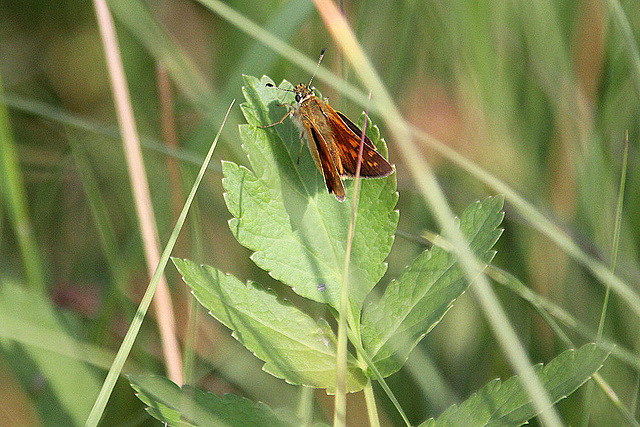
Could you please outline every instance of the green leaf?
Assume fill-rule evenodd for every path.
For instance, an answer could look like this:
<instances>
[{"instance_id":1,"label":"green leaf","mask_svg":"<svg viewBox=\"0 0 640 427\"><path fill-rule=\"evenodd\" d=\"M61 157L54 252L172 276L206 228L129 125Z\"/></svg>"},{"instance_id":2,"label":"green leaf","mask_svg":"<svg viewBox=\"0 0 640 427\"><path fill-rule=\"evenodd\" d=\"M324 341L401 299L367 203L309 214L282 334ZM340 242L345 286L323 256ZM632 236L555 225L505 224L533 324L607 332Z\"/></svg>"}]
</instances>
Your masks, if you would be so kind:
<instances>
[{"instance_id":1,"label":"green leaf","mask_svg":"<svg viewBox=\"0 0 640 427\"><path fill-rule=\"evenodd\" d=\"M290 286L301 296L338 307L351 205L353 180L346 180L347 201L341 203L326 191L324 182L298 132L288 117L282 124L259 130L256 125L266 125L278 121L288 110L280 104L292 101L290 93L264 86L272 80L245 76L244 94L247 102L242 105L242 110L249 124L240 126L242 146L248 157L251 169L228 162L223 163L225 200L233 218L228 222L233 234L242 245L254 251L252 260L276 279ZM395 174L387 178L362 180L351 257L349 281L352 310L358 313L365 297L386 271L385 259L391 248L399 214L394 209L397 199ZM386 154L386 148L377 128L369 123L366 133L382 154ZM283 83L282 87L291 88L291 84Z\"/></svg>"},{"instance_id":2,"label":"green leaf","mask_svg":"<svg viewBox=\"0 0 640 427\"><path fill-rule=\"evenodd\" d=\"M147 405L147 411L155 418L172 426L220 426L237 427L252 426L279 427L290 427L300 425L299 421L291 414L282 410L277 413L262 402L254 402L245 398L230 394L226 394L222 397L188 386L180 387L168 379L160 376L130 376L129 380L139 399Z\"/></svg>"},{"instance_id":3,"label":"green leaf","mask_svg":"<svg viewBox=\"0 0 640 427\"><path fill-rule=\"evenodd\" d=\"M449 408L437 419L430 419L423 423L421 427L472 426L518 426L524 424L537 414L526 392L523 388L518 377L514 376L503 383L498 379L490 382L460 405L454 405ZM547 366L537 365L536 371L549 395L551 401L555 403L571 394L589 379L591 375L598 371L608 356L608 351L597 348L595 344L587 344L577 350L569 350L564 352L551 361Z\"/></svg>"},{"instance_id":4,"label":"green leaf","mask_svg":"<svg viewBox=\"0 0 640 427\"><path fill-rule=\"evenodd\" d=\"M382 376L388 376L400 369L415 346L442 318L451 307L454 301L467 289L469 282L457 262L455 255L438 246L434 246L417 257L400 275L389 284L379 301L367 304L364 309L361 328L364 347L372 359ZM473 204L466 209L459 221L460 227L468 241L473 252L485 263L489 263L495 254L491 249L503 231L497 228L503 219L503 197L494 197Z\"/></svg>"},{"instance_id":5,"label":"green leaf","mask_svg":"<svg viewBox=\"0 0 640 427\"><path fill-rule=\"evenodd\" d=\"M174 263L200 303L218 320L233 331L233 336L260 359L265 361L264 371L293 384L326 389L331 393L335 386L336 347L334 334L325 322L313 319L295 307L278 299L274 294L258 287L252 281L245 285L233 276L224 274L211 266L200 266L188 260L174 259ZM354 358L350 356L348 364L347 390L352 391L360 391L366 382L365 374L358 366Z\"/></svg>"}]
</instances>

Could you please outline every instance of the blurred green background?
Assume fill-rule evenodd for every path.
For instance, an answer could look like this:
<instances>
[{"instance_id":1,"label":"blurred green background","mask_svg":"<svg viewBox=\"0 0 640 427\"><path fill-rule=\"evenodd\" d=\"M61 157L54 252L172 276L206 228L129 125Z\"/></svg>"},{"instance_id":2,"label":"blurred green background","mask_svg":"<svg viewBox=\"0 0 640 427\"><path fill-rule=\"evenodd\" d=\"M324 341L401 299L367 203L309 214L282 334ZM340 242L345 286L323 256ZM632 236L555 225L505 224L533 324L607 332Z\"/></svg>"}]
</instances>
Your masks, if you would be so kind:
<instances>
[{"instance_id":1,"label":"blurred green background","mask_svg":"<svg viewBox=\"0 0 640 427\"><path fill-rule=\"evenodd\" d=\"M68 0L57 2L20 1L0 2L1 140L0 229L0 425L82 425L148 281L100 36L91 2ZM587 252L609 265L625 133L629 133L629 161L616 274L638 289L640 221L638 139L640 132L640 9L636 1L535 1L530 2L345 0L340 6L405 118L505 182L566 231ZM309 0L269 1L109 1L115 21L138 130L143 140L145 160L161 240L165 243L199 166L232 98L242 102L242 73L306 83L309 73L273 51L268 39L255 36L251 21L314 61L322 47L328 47L323 65L357 86L358 82ZM491 379L513 375L475 301L467 293L413 353L406 369L390 378L391 386L415 424L464 399ZM605 290L587 271L519 216L506 200L504 229L494 264L516 276L536 293L553 301L595 332ZM230 218L222 197L220 159L244 163L236 126L243 120L236 104L174 254L277 288L278 284L249 260L250 253L234 241L225 222ZM188 382L216 393L231 392L278 407L296 407L298 390L261 372L261 363L204 313L198 313L194 368ZM425 248L406 236L421 236L425 230L438 232L432 216L394 152L394 141L388 139L390 157L397 167L401 237L396 238L385 283ZM533 362L548 362L566 346L523 299L497 284L496 289ZM455 213L495 192L424 145L423 154L434 167ZM155 425L125 380L119 382L107 408L103 425ZM638 353L640 339L637 317L614 294L608 310L605 335L623 348ZM154 316L147 317L126 371L165 374ZM637 395L637 369L612 357L601 372L629 408ZM167 270L181 342L185 344L190 296L171 264ZM591 402L591 426L620 425L622 418L598 389ZM314 84L346 115L357 118L363 109L318 79ZM558 406L567 424L578 425L585 411L582 389ZM162 127L162 106L173 112L177 146L173 146ZM173 97L160 101L158 63L168 70ZM350 401L351 426L366 421L360 396ZM400 426L396 413L380 393L383 422ZM330 414L330 399L318 392L319 413ZM565 332L579 344L595 340L566 327Z\"/></svg>"}]
</instances>

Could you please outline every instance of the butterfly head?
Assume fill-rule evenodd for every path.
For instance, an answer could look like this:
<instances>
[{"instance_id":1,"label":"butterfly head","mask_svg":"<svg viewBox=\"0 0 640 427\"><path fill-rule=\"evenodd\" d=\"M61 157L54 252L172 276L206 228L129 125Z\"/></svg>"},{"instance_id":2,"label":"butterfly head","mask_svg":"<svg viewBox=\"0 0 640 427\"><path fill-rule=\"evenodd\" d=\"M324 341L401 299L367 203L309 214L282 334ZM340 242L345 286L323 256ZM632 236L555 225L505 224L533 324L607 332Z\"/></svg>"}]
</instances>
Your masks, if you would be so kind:
<instances>
[{"instance_id":1,"label":"butterfly head","mask_svg":"<svg viewBox=\"0 0 640 427\"><path fill-rule=\"evenodd\" d=\"M296 85L293 91L295 95L295 99L298 104L302 103L305 100L310 97L314 95L312 90L308 86L303 83L299 83L301 84Z\"/></svg>"}]
</instances>

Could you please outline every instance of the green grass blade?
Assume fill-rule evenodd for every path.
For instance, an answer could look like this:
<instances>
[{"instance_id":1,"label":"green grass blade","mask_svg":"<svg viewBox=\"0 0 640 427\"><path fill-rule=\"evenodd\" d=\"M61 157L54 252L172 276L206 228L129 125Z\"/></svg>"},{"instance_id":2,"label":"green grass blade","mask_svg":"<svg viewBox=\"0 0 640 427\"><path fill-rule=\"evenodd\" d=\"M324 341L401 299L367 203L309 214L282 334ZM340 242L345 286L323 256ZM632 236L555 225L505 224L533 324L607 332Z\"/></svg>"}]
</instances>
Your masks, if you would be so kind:
<instances>
[{"instance_id":1,"label":"green grass blade","mask_svg":"<svg viewBox=\"0 0 640 427\"><path fill-rule=\"evenodd\" d=\"M597 332L591 330L562 309L531 290L512 275L494 266L489 266L488 275L501 284L505 286L530 303L538 313L568 348L575 348L573 343L553 318L557 318L572 330L588 340L597 340ZM633 417L633 411L626 408L611 386L597 373L591 378L596 382L590 382L587 386L584 401L589 402L594 383L598 385L607 397L620 413L623 418L631 425L640 425ZM636 369L640 369L640 358L633 352L626 349L618 343L614 343L602 336L596 344L602 351L610 352L611 356L628 364ZM583 425L587 425L588 421L587 412L583 412Z\"/></svg>"},{"instance_id":2,"label":"green grass blade","mask_svg":"<svg viewBox=\"0 0 640 427\"><path fill-rule=\"evenodd\" d=\"M615 221L612 240L612 250L610 264L611 273L615 273L620 236L622 221L622 213L624 198L624 191L626 183L628 152L628 132L627 132L624 146L622 164L621 175L618 192L617 206L615 216ZM611 287L607 284L606 288L596 338L596 343L600 343L603 335L607 311L609 303ZM594 384L590 383L587 388L584 399L584 405L582 425L588 427L590 418L593 390Z\"/></svg>"},{"instance_id":3,"label":"green grass blade","mask_svg":"<svg viewBox=\"0 0 640 427\"><path fill-rule=\"evenodd\" d=\"M604 285L609 287L621 297L636 314L640 317L640 296L627 284L620 278L611 272L606 265L587 253L569 234L538 210L528 201L507 184L492 175L456 152L449 147L434 139L418 128L412 127L412 133L419 139L430 146L499 193L503 194L510 205L517 209L525 221L560 247L565 253L584 266Z\"/></svg>"},{"instance_id":4,"label":"green grass blade","mask_svg":"<svg viewBox=\"0 0 640 427\"><path fill-rule=\"evenodd\" d=\"M624 146L622 165L615 218L614 231L612 241L612 251L611 255L610 266L612 273L615 273L618 252L619 248L622 219L622 215L627 172L628 150L629 146L628 141L628 134L627 134ZM610 292L610 286L607 286L600 320L599 322L597 340L599 341L603 333L607 310Z\"/></svg>"},{"instance_id":5,"label":"green grass blade","mask_svg":"<svg viewBox=\"0 0 640 427\"><path fill-rule=\"evenodd\" d=\"M626 45L625 53L631 56L630 61L632 67L634 71L629 74L633 80L636 92L636 96L640 98L640 53L637 46L637 41L631 26L630 20L626 15L619 0L608 0L607 2L610 12L617 24L613 26L613 29L619 31Z\"/></svg>"},{"instance_id":6,"label":"green grass blade","mask_svg":"<svg viewBox=\"0 0 640 427\"><path fill-rule=\"evenodd\" d=\"M355 348L358 353L358 357L363 360L370 370L373 378L378 381L383 390L394 406L407 426L411 425L403 408L387 383L383 375L381 375L372 359L368 355L358 340L351 334L350 339ZM367 406L373 404L373 396L366 396L373 393L370 389L371 385L369 383L365 389L365 399L367 399ZM369 412L376 410L368 407Z\"/></svg>"},{"instance_id":7,"label":"green grass blade","mask_svg":"<svg viewBox=\"0 0 640 427\"><path fill-rule=\"evenodd\" d=\"M100 242L111 276L113 289L107 293L100 315L94 326L92 335L99 342L103 340L108 332L108 325L116 309L118 302L122 302L123 297L126 293L126 283L128 276L126 272L125 263L117 244L113 226L108 214L103 197L100 193L99 186L86 153L81 143L72 132L67 131L68 139L75 165L80 178ZM123 304L124 308L130 304Z\"/></svg>"},{"instance_id":8,"label":"green grass blade","mask_svg":"<svg viewBox=\"0 0 640 427\"><path fill-rule=\"evenodd\" d=\"M486 273L497 282L509 289L530 304L550 326L555 331L558 329L554 322L548 320L556 319L573 332L585 339L591 341L596 341L597 331L591 328L579 321L573 316L565 310L542 296L534 292L514 276L507 272L494 266L489 266ZM640 357L633 351L626 348L622 344L604 337L600 340L599 347L611 353L613 357L628 364L636 370L640 371ZM564 336L563 331L555 332L560 336ZM562 340L570 346L570 342Z\"/></svg>"},{"instance_id":9,"label":"green grass blade","mask_svg":"<svg viewBox=\"0 0 640 427\"><path fill-rule=\"evenodd\" d=\"M12 135L8 112L4 100L2 81L0 78L0 183L0 196L4 202L4 209L11 222L17 238L27 283L32 290L44 293L46 289L45 276L40 251L33 232L27 206L26 191L20 169L19 158Z\"/></svg>"},{"instance_id":10,"label":"green grass blade","mask_svg":"<svg viewBox=\"0 0 640 427\"><path fill-rule=\"evenodd\" d=\"M116 381L129 354L139 331L156 289L160 277L163 273L180 231L185 221L189 209L215 149L227 116L226 116L209 150L187 199L165 248L148 287L139 305L134 318L127 332L114 361L91 411L85 425L88 427L97 425L103 413ZM230 104L227 114L231 109L235 101Z\"/></svg>"},{"instance_id":11,"label":"green grass blade","mask_svg":"<svg viewBox=\"0 0 640 427\"><path fill-rule=\"evenodd\" d=\"M86 131L92 134L102 135L117 139L121 137L117 126L101 124L87 118L76 115L54 106L32 99L28 99L14 95L5 95L0 101L13 109L64 125L73 128ZM140 136L142 147L151 151L175 158L185 163L196 165L202 165L202 156L194 151L187 150L183 148L173 148L165 146L157 140L149 137ZM208 169L220 172L220 166L218 165L210 165Z\"/></svg>"}]
</instances>

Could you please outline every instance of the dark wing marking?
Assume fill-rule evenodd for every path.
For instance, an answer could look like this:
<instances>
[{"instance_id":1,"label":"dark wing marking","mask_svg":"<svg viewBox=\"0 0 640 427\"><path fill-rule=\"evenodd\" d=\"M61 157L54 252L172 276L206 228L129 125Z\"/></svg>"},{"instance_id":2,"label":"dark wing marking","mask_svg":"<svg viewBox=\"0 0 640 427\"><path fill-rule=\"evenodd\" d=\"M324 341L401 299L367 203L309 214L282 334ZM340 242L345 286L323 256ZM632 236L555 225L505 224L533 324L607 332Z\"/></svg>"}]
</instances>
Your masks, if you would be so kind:
<instances>
[{"instance_id":1,"label":"dark wing marking","mask_svg":"<svg viewBox=\"0 0 640 427\"><path fill-rule=\"evenodd\" d=\"M354 177L356 172L358 154L362 132L356 125L340 112L335 111L336 115L328 115L327 118L333 130L337 147L339 151L343 170L342 175L348 177ZM393 166L382 156L376 151L374 145L365 134L364 142L362 162L360 174L363 177L384 177L389 175L394 172Z\"/></svg>"}]
</instances>

